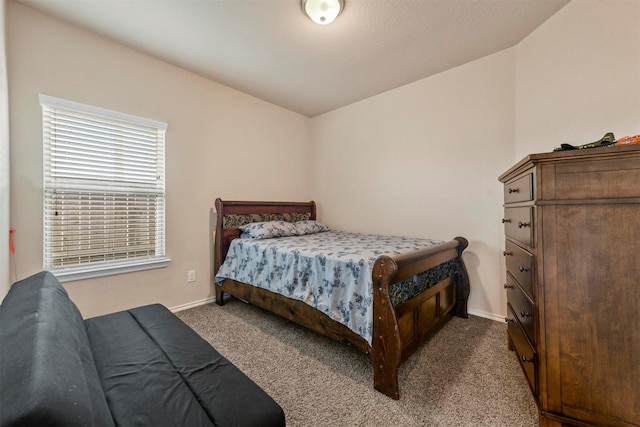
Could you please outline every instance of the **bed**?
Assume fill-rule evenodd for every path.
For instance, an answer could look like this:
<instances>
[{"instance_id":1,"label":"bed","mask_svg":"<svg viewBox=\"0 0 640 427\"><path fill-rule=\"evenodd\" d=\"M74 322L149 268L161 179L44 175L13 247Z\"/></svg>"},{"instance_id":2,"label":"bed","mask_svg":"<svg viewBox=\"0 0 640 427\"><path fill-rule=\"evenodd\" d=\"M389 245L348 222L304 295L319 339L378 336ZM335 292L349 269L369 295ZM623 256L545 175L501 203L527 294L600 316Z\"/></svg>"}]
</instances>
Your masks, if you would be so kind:
<instances>
[{"instance_id":1,"label":"bed","mask_svg":"<svg viewBox=\"0 0 640 427\"><path fill-rule=\"evenodd\" d=\"M314 202L283 202L229 201L215 200L216 216L214 246L214 282L216 303L223 306L225 293L260 307L336 340L345 342L368 355L372 362L375 389L394 399L399 399L398 367L452 316L467 317L467 302L470 290L468 276L461 254L468 245L466 238L458 237L446 242L429 241L423 246L408 238L401 241L394 250L380 249L380 254L374 257L375 249L364 259L346 266L347 271L357 263L363 274L351 273L362 282L368 283L368 294L360 295L356 301L342 301L357 308L372 323L356 325L346 323L332 314L336 311L321 305L315 309L306 298L282 295L262 278L267 277L281 279L280 270L271 271L270 276L261 276L256 273L249 276L232 276L229 271L244 272L247 261L233 267L228 266L242 253L260 253L255 245L267 245L264 253L275 253L277 246L292 247L296 257L307 252L300 240L312 242L314 246L333 245L326 240L334 235L341 239L348 239L350 234L328 230L303 236L287 234L270 239L244 238L248 225L259 227L263 224L299 224L322 225L316 222L316 206ZM305 283L310 275L317 281L339 281L342 288L341 278L322 279L315 273L305 274ZM280 283L279 288L294 289L293 283ZM369 248L372 239L384 240L379 236L369 237ZM322 254L319 258L324 266L326 259ZM299 282L295 277L289 282ZM245 233L241 238L241 226ZM359 316L346 316L351 319Z\"/></svg>"}]
</instances>

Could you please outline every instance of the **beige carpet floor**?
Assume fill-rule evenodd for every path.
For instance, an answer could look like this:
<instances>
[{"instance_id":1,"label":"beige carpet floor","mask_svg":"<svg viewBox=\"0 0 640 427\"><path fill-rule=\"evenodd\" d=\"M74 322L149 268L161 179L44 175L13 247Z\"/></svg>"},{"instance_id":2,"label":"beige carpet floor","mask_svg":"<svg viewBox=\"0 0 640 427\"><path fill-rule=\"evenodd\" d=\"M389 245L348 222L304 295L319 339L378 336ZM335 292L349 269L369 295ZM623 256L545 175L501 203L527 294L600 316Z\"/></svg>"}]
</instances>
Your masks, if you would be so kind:
<instances>
[{"instance_id":1,"label":"beige carpet floor","mask_svg":"<svg viewBox=\"0 0 640 427\"><path fill-rule=\"evenodd\" d=\"M537 425L538 417L535 404L513 352L508 351L506 343L506 325L471 315L469 319L454 318L403 364L399 371L400 401L392 400L373 389L371 362L367 356L342 343L338 343L253 306L231 299L224 306L208 305L179 312L178 316L258 384L283 407L289 426L491 426L528 427Z\"/></svg>"}]
</instances>

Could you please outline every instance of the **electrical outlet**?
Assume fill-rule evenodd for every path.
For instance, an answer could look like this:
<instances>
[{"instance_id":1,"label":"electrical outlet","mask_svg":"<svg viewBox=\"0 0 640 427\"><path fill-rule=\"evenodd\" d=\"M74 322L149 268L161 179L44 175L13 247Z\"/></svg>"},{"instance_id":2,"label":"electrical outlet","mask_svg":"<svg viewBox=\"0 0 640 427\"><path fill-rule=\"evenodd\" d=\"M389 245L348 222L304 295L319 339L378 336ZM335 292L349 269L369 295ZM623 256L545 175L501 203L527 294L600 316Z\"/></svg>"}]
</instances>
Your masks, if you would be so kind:
<instances>
[{"instance_id":1,"label":"electrical outlet","mask_svg":"<svg viewBox=\"0 0 640 427\"><path fill-rule=\"evenodd\" d=\"M194 270L189 270L187 273L187 281L188 283L195 282L196 280L196 271Z\"/></svg>"}]
</instances>

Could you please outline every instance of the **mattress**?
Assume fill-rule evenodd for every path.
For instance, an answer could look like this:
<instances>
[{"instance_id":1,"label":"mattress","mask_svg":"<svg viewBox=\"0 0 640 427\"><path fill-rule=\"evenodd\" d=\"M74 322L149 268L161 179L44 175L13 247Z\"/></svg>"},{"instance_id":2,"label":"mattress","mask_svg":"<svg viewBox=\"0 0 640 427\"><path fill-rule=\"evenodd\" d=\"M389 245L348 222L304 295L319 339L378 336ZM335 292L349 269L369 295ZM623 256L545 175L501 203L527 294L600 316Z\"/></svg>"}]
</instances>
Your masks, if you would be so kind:
<instances>
[{"instance_id":1,"label":"mattress","mask_svg":"<svg viewBox=\"0 0 640 427\"><path fill-rule=\"evenodd\" d=\"M215 282L220 283L226 279L230 279L260 287L293 299L302 301L348 327L371 344L373 329L373 293L372 270L375 260L382 255L394 256L424 249L444 242L439 240L393 236L386 236L335 231L327 231L313 234L263 239L241 237L232 241L225 259L215 277ZM418 275L392 286L391 291L394 306L414 296L451 274L455 269L455 263L449 262L424 274Z\"/></svg>"}]
</instances>

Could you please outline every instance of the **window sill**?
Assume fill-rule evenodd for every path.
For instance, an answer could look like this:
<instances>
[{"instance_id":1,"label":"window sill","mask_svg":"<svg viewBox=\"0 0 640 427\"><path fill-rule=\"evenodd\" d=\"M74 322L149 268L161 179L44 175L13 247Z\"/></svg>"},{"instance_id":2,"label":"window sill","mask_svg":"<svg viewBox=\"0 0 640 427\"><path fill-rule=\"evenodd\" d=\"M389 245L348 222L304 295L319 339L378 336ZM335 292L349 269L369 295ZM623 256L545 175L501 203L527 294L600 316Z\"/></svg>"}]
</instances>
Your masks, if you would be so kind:
<instances>
[{"instance_id":1,"label":"window sill","mask_svg":"<svg viewBox=\"0 0 640 427\"><path fill-rule=\"evenodd\" d=\"M60 282L68 282L106 276L126 273L166 267L171 260L163 257L158 258L139 260L132 260L119 262L97 263L96 264L55 269L50 270Z\"/></svg>"}]
</instances>

